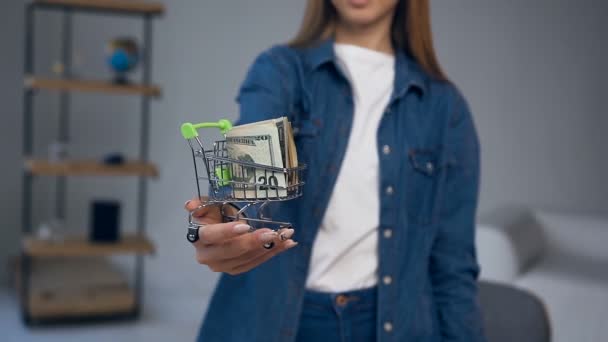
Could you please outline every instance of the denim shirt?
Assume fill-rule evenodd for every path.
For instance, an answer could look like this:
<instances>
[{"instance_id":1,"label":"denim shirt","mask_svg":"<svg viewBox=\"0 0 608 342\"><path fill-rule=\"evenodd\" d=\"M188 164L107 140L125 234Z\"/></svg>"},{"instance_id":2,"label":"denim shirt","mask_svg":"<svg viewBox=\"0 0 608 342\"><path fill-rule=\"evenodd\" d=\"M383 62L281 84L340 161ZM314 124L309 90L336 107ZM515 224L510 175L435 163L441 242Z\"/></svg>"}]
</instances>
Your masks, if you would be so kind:
<instances>
[{"instance_id":1,"label":"denim shirt","mask_svg":"<svg viewBox=\"0 0 608 342\"><path fill-rule=\"evenodd\" d=\"M378 279L390 277L391 281L379 281L377 304L377 341L483 341L482 321L477 300L477 283L478 269L474 244L474 231L479 179L479 146L473 121L466 102L451 83L432 79L406 53L396 53L394 90L377 132L380 192L369 196L378 196L381 214L378 232ZM338 175L346 149L353 119L353 95L349 83L336 65L332 40L325 40L312 47L299 49L281 45L267 50L257 58L248 72L237 99L240 105L240 124L288 115L293 124L299 160L308 165L303 196L295 200L271 204L272 218L293 222L298 246L239 276L222 275L209 306L199 337L199 341L293 341L297 332L312 246Z\"/></svg>"}]
</instances>

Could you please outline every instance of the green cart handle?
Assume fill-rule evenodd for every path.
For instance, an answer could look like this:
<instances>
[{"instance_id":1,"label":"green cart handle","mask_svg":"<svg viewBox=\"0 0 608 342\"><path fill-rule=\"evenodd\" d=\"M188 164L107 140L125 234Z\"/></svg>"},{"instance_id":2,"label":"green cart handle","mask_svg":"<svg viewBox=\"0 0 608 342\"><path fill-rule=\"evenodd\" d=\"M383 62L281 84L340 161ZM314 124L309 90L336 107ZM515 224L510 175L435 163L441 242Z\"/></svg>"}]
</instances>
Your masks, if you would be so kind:
<instances>
[{"instance_id":1,"label":"green cart handle","mask_svg":"<svg viewBox=\"0 0 608 342\"><path fill-rule=\"evenodd\" d=\"M232 129L233 125L230 121L225 119L222 119L216 122L207 122L195 124L189 123L185 123L181 125L181 132L184 138L188 140L195 138L199 136L197 129L202 128L218 128L224 136L228 131ZM216 167L214 171L220 186L224 186L229 184L232 178L231 170L229 168L221 167Z\"/></svg>"},{"instance_id":2,"label":"green cart handle","mask_svg":"<svg viewBox=\"0 0 608 342\"><path fill-rule=\"evenodd\" d=\"M186 140L192 139L199 136L197 130L197 129L202 128L218 128L222 134L226 134L233 126L229 120L223 119L216 122L207 122L195 124L189 123L185 123L181 125L181 132L183 136Z\"/></svg>"}]
</instances>

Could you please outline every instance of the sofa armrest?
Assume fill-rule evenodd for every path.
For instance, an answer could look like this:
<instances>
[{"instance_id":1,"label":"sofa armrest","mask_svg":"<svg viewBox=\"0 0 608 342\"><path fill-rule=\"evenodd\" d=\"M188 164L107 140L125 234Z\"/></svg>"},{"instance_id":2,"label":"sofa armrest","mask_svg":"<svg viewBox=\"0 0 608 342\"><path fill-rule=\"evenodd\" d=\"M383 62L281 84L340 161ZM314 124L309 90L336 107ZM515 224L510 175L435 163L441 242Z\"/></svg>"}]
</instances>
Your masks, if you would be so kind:
<instances>
[{"instance_id":1,"label":"sofa armrest","mask_svg":"<svg viewBox=\"0 0 608 342\"><path fill-rule=\"evenodd\" d=\"M546 247L545 238L541 227L537 222L534 216L527 212L506 210L498 214L493 215L478 224L476 238L476 245L481 272L480 279L502 282L511 282L534 265L543 255Z\"/></svg>"}]
</instances>

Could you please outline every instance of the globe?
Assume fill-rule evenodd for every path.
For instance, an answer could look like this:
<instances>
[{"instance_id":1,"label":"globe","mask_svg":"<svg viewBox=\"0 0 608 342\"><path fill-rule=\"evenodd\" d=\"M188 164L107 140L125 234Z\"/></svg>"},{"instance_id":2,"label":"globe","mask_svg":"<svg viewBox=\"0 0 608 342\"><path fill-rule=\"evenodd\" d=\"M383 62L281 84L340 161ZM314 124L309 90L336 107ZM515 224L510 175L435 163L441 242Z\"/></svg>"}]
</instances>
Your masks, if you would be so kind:
<instances>
[{"instance_id":1,"label":"globe","mask_svg":"<svg viewBox=\"0 0 608 342\"><path fill-rule=\"evenodd\" d=\"M114 80L115 83L124 84L130 83L127 77L127 74L137 67L139 59L139 51L137 43L134 38L124 38L116 38L109 41L107 47L107 63L115 75Z\"/></svg>"}]
</instances>

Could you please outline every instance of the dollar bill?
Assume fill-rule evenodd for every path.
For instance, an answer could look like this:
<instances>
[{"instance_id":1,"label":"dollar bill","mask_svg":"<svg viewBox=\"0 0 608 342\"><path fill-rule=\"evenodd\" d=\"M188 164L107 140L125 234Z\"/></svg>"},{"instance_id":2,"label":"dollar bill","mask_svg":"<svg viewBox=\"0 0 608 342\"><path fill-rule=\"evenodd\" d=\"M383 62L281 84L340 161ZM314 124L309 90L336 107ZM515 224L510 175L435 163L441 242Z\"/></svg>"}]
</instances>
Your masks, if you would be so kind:
<instances>
[{"instance_id":1,"label":"dollar bill","mask_svg":"<svg viewBox=\"0 0 608 342\"><path fill-rule=\"evenodd\" d=\"M236 199L259 199L285 197L287 193L287 183L286 174L282 172L273 172L267 168L251 166L253 164L283 168L288 164L287 137L287 129L285 121L282 117L281 119L269 120L246 125L234 126L226 135L226 145L228 157L238 162L232 164L232 180L233 194Z\"/></svg>"}]
</instances>

